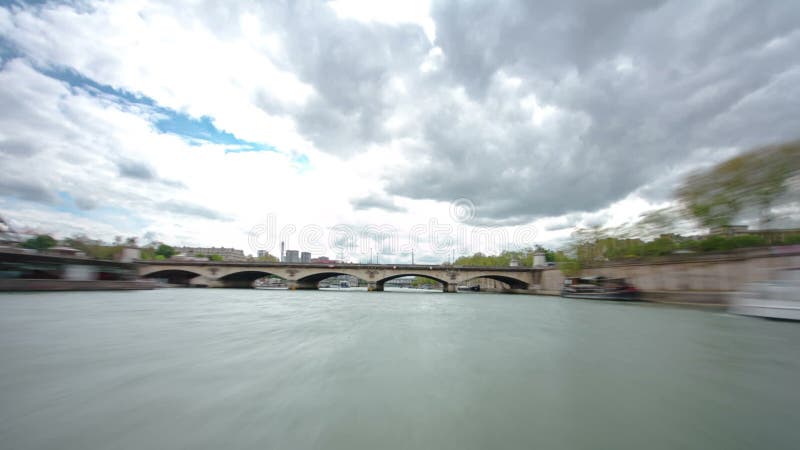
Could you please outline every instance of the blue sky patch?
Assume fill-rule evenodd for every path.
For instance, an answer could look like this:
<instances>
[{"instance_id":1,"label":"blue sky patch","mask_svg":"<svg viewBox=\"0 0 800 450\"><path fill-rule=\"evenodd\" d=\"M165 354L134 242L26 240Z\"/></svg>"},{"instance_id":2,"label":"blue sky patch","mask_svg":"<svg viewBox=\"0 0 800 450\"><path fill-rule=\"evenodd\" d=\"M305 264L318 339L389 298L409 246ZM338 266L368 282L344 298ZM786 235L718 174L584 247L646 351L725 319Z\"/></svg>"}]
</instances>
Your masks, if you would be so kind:
<instances>
[{"instance_id":1,"label":"blue sky patch","mask_svg":"<svg viewBox=\"0 0 800 450\"><path fill-rule=\"evenodd\" d=\"M276 147L266 144L242 140L231 133L216 127L210 117L206 116L195 118L181 112L172 109L159 106L155 100L146 96L99 83L73 70L67 69L49 69L41 71L46 75L68 83L72 88L81 89L94 96L103 97L123 106L142 106L153 112L150 119L156 129L162 133L174 134L182 138L191 145L200 145L207 143L233 146L224 153L255 152L263 151L280 152Z\"/></svg>"},{"instance_id":2,"label":"blue sky patch","mask_svg":"<svg viewBox=\"0 0 800 450\"><path fill-rule=\"evenodd\" d=\"M303 154L298 154L293 157L292 162L304 169L309 167L310 165L310 161L307 155Z\"/></svg>"},{"instance_id":3,"label":"blue sky patch","mask_svg":"<svg viewBox=\"0 0 800 450\"><path fill-rule=\"evenodd\" d=\"M44 74L48 76L68 83L71 87L84 90L94 96L100 97L104 96L118 104L131 105L139 105L161 109L156 106L156 102L147 96L138 95L123 89L118 89L111 86L98 83L91 79L82 75L74 70L64 69L48 69L46 70L38 69Z\"/></svg>"}]
</instances>

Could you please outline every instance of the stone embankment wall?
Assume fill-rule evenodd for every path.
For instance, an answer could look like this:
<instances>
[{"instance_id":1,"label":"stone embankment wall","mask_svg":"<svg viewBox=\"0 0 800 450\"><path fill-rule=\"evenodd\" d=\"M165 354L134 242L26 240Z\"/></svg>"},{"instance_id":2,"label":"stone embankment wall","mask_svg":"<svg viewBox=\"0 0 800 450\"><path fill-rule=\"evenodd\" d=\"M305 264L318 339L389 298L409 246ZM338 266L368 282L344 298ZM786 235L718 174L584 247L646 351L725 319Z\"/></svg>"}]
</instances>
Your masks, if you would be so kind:
<instances>
[{"instance_id":1,"label":"stone embankment wall","mask_svg":"<svg viewBox=\"0 0 800 450\"><path fill-rule=\"evenodd\" d=\"M748 282L769 280L777 278L782 270L793 268L800 268L800 246L787 246L764 248L710 255L676 255L644 261L616 262L608 262L584 269L581 276L624 277L644 292L643 298L647 300L683 303L697 303L724 304L730 292L738 290ZM540 286L541 293L557 294L565 276L557 269L543 271Z\"/></svg>"}]
</instances>

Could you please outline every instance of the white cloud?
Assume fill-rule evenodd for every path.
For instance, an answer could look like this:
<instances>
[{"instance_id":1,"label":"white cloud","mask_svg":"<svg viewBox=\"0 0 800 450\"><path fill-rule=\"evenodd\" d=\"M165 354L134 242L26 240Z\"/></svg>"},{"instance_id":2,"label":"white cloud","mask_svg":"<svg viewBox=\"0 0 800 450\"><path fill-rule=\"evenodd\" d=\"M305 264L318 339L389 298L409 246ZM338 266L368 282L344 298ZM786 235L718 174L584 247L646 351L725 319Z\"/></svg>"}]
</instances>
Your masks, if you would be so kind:
<instances>
[{"instance_id":1,"label":"white cloud","mask_svg":"<svg viewBox=\"0 0 800 450\"><path fill-rule=\"evenodd\" d=\"M476 221L512 232L522 226L536 226L534 243L562 241L572 227L593 223L618 224L668 200L671 187L689 168L730 155L754 143L795 136L800 73L790 62L800 43L790 2L770 3L771 27L750 27L746 17L760 2L739 2L720 19L719 4L688 5L668 2L658 9L637 1L612 8L536 5L513 1L458 3L428 1L228 4L127 1L0 6L0 110L0 152L5 178L0 185L3 214L36 226L99 235L156 233L171 243L247 247L247 232L271 213L283 224L320 226L390 224L405 234L432 219L449 222L449 202L465 196L477 205ZM207 142L194 145L177 135L159 132L153 121L167 111L209 121L238 139L278 150L226 154L233 147ZM127 102L112 93L62 81L65 71L154 102ZM358 199L370 208L353 209ZM118 217L130 213L129 224Z\"/></svg>"}]
</instances>

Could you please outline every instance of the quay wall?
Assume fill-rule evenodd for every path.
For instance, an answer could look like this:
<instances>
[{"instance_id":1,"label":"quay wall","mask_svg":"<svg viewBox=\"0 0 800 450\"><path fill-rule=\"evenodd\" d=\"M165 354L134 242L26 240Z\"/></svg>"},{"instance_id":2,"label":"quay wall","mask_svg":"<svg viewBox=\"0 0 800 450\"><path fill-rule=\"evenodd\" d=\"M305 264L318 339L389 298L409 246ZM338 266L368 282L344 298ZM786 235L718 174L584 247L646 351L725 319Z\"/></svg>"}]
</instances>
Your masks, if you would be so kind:
<instances>
[{"instance_id":1,"label":"quay wall","mask_svg":"<svg viewBox=\"0 0 800 450\"><path fill-rule=\"evenodd\" d=\"M621 277L627 279L643 292L643 299L657 302L704 304L725 304L730 293L740 289L748 282L763 281L777 278L782 270L793 268L800 268L800 246L786 246L754 249L721 254L703 255L680 255L636 261L599 263L583 269L580 276L592 276ZM541 278L540 293L558 295L565 276L558 269L543 270Z\"/></svg>"}]
</instances>

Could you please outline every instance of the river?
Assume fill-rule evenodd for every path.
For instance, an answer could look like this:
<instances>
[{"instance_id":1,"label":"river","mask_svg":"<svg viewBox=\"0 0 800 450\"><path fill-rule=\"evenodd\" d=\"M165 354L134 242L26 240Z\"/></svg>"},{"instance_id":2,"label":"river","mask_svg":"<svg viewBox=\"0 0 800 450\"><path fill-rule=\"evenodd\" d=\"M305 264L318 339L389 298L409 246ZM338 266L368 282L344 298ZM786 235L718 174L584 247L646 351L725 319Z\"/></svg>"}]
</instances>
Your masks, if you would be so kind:
<instances>
[{"instance_id":1,"label":"river","mask_svg":"<svg viewBox=\"0 0 800 450\"><path fill-rule=\"evenodd\" d=\"M0 448L7 449L433 449L789 449L800 448L800 324L733 316L722 311L520 295L415 292L299 291L203 289L168 289L132 292L0 293Z\"/></svg>"}]
</instances>

